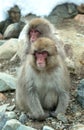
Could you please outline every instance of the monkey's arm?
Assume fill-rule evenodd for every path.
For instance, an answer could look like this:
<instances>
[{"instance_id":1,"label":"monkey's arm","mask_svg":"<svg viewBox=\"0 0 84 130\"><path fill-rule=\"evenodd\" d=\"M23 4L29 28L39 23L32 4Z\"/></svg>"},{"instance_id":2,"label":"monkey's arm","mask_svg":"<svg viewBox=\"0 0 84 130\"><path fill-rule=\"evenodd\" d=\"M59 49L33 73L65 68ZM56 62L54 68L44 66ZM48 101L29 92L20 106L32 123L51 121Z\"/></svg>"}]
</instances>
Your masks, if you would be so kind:
<instances>
[{"instance_id":1,"label":"monkey's arm","mask_svg":"<svg viewBox=\"0 0 84 130\"><path fill-rule=\"evenodd\" d=\"M42 107L40 102L39 97L34 84L32 80L31 83L28 83L32 85L30 86L29 87L27 90L26 98L28 102L27 106L28 104L28 108L30 112L30 113L29 117L35 119L39 120L43 120L49 115L45 113Z\"/></svg>"},{"instance_id":2,"label":"monkey's arm","mask_svg":"<svg viewBox=\"0 0 84 130\"><path fill-rule=\"evenodd\" d=\"M56 115L60 113L65 113L67 107L69 102L69 93L65 91L63 91L58 94L59 95L58 100L58 104L56 110L52 113L50 114L54 117L58 116Z\"/></svg>"}]
</instances>

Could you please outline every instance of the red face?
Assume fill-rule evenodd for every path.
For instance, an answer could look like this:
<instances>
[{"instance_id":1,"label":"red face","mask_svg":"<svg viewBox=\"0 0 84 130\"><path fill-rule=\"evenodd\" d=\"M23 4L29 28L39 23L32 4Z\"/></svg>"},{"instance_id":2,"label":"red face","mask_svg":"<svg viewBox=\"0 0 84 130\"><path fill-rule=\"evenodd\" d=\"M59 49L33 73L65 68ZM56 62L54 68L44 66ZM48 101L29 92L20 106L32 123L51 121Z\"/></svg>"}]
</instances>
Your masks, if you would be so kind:
<instances>
[{"instance_id":1,"label":"red face","mask_svg":"<svg viewBox=\"0 0 84 130\"><path fill-rule=\"evenodd\" d=\"M41 52L35 52L35 55L37 67L42 68L44 68L46 65L46 60L48 55L49 54L45 51Z\"/></svg>"},{"instance_id":2,"label":"red face","mask_svg":"<svg viewBox=\"0 0 84 130\"><path fill-rule=\"evenodd\" d=\"M40 36L40 32L38 30L32 29L32 31L31 29L29 33L30 41L31 42L37 41L35 40Z\"/></svg>"}]
</instances>

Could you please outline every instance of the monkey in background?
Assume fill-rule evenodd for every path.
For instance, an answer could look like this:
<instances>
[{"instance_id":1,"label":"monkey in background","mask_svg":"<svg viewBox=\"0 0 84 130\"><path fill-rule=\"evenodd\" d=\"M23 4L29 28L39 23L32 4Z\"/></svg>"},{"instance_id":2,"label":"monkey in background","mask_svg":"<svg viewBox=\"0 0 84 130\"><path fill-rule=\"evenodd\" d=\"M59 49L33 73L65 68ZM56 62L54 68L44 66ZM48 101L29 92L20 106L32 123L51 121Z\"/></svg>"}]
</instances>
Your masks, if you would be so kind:
<instances>
[{"instance_id":1,"label":"monkey in background","mask_svg":"<svg viewBox=\"0 0 84 130\"><path fill-rule=\"evenodd\" d=\"M58 50L60 53L63 60L65 56L64 48L63 50L63 44L61 40L59 40L55 34L56 32L55 28L48 20L41 18L35 18L33 19L26 25L25 26L19 37L19 50L18 54L22 62L23 61L24 61L25 58L29 52L30 48L31 48L31 44L35 41L40 37L46 37L51 39L55 41L56 46L58 47Z\"/></svg>"},{"instance_id":2,"label":"monkey in background","mask_svg":"<svg viewBox=\"0 0 84 130\"><path fill-rule=\"evenodd\" d=\"M39 38L32 44L31 45L31 49L30 47L29 53L26 57L26 58L20 70L19 77L18 75L18 80L16 90L16 102L18 107L22 110L29 113L29 117L33 119L39 120L45 120L48 116L56 117L58 113L65 113L69 102L69 95L70 83L69 76L67 70L67 68L63 60L62 59L54 40L44 37L40 38Z\"/></svg>"}]
</instances>

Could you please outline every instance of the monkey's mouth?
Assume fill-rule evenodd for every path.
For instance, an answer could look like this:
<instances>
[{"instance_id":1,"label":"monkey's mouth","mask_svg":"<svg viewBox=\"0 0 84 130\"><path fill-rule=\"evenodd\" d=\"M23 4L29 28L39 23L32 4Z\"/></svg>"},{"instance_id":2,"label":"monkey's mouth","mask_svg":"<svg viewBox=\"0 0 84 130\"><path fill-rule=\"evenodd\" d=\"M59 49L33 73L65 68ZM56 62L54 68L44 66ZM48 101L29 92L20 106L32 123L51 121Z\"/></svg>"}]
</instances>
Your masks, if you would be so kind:
<instances>
[{"instance_id":1,"label":"monkey's mouth","mask_svg":"<svg viewBox=\"0 0 84 130\"><path fill-rule=\"evenodd\" d=\"M36 65L38 66L37 67L42 70L43 69L45 68L45 63L40 63Z\"/></svg>"}]
</instances>

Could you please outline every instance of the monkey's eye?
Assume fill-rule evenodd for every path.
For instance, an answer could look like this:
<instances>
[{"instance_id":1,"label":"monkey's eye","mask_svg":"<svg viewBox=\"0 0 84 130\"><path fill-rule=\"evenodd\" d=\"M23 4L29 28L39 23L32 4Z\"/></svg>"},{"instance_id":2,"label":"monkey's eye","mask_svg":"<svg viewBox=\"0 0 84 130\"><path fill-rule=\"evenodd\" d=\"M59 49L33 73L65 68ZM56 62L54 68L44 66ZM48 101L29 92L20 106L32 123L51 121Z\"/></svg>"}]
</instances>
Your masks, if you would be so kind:
<instances>
[{"instance_id":1,"label":"monkey's eye","mask_svg":"<svg viewBox=\"0 0 84 130\"><path fill-rule=\"evenodd\" d=\"M39 51L35 50L33 54L35 57L38 57L38 55L41 55L45 57L46 58L48 58L46 57L51 55L46 51Z\"/></svg>"},{"instance_id":2,"label":"monkey's eye","mask_svg":"<svg viewBox=\"0 0 84 130\"><path fill-rule=\"evenodd\" d=\"M33 54L35 57L36 53L39 53L37 52L39 51L35 50Z\"/></svg>"},{"instance_id":3,"label":"monkey's eye","mask_svg":"<svg viewBox=\"0 0 84 130\"><path fill-rule=\"evenodd\" d=\"M37 29L35 29L35 33L41 34L41 32Z\"/></svg>"},{"instance_id":4,"label":"monkey's eye","mask_svg":"<svg viewBox=\"0 0 84 130\"><path fill-rule=\"evenodd\" d=\"M45 54L43 55L47 54L47 56L50 56L50 53L48 51L44 50L43 52L42 50L42 54Z\"/></svg>"},{"instance_id":5,"label":"monkey's eye","mask_svg":"<svg viewBox=\"0 0 84 130\"><path fill-rule=\"evenodd\" d=\"M40 52L44 55L48 54L47 55L48 57L49 53L46 51L45 51Z\"/></svg>"},{"instance_id":6,"label":"monkey's eye","mask_svg":"<svg viewBox=\"0 0 84 130\"><path fill-rule=\"evenodd\" d=\"M39 32L38 33L40 32L36 29L35 28L35 32Z\"/></svg>"}]
</instances>

